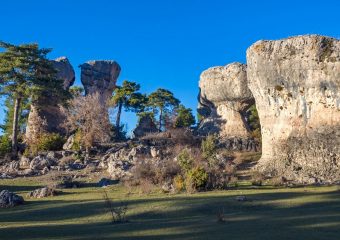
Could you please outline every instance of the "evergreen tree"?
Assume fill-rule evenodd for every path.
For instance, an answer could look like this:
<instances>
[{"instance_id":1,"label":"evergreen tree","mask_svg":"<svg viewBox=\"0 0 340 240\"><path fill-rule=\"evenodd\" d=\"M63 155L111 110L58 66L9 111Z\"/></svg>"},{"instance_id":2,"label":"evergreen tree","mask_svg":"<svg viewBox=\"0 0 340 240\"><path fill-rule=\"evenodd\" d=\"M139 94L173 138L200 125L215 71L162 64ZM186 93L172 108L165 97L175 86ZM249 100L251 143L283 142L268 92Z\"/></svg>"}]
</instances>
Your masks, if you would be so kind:
<instances>
[{"instance_id":1,"label":"evergreen tree","mask_svg":"<svg viewBox=\"0 0 340 240\"><path fill-rule=\"evenodd\" d=\"M174 123L174 127L177 128L189 127L195 124L195 119L192 113L192 109L188 108L187 108L183 105L181 103L177 109L176 108L177 116Z\"/></svg>"},{"instance_id":2,"label":"evergreen tree","mask_svg":"<svg viewBox=\"0 0 340 240\"><path fill-rule=\"evenodd\" d=\"M6 50L0 53L0 94L9 96L14 100L13 118L13 122L11 138L12 142L12 157L16 158L17 154L18 130L19 123L18 125L20 109L25 98L29 98L33 101L37 101L42 104L48 104L51 100L49 99L57 99L60 101L66 100L67 94L63 87L62 81L56 78L56 71L51 63L46 56L52 49L39 48L38 44L24 44L18 46L3 42L0 42L0 48L4 48Z\"/></svg>"},{"instance_id":3,"label":"evergreen tree","mask_svg":"<svg viewBox=\"0 0 340 240\"><path fill-rule=\"evenodd\" d=\"M4 122L0 127L4 133L5 135L10 136L12 133L13 120L14 112L14 102L12 97L8 96L5 100L4 104L5 108L4 112L5 112ZM18 128L18 139L22 139L23 135L24 135L27 124L28 116L30 108L29 98L24 98L22 101L22 105L19 111Z\"/></svg>"},{"instance_id":4,"label":"evergreen tree","mask_svg":"<svg viewBox=\"0 0 340 240\"><path fill-rule=\"evenodd\" d=\"M116 129L120 129L120 120L123 107L125 111L127 111L140 112L144 110L144 107L147 100L146 96L138 92L140 89L140 85L134 82L127 81L125 80L122 85L123 86L118 86L114 91L111 101L112 105L114 105L118 110L117 114L115 127Z\"/></svg>"},{"instance_id":5,"label":"evergreen tree","mask_svg":"<svg viewBox=\"0 0 340 240\"><path fill-rule=\"evenodd\" d=\"M153 109L154 113L159 113L159 126L158 130L161 131L162 129L165 113L168 113L174 110L174 108L178 107L180 103L178 99L174 97L173 93L168 90L160 88L148 96L148 101L147 105Z\"/></svg>"}]
</instances>

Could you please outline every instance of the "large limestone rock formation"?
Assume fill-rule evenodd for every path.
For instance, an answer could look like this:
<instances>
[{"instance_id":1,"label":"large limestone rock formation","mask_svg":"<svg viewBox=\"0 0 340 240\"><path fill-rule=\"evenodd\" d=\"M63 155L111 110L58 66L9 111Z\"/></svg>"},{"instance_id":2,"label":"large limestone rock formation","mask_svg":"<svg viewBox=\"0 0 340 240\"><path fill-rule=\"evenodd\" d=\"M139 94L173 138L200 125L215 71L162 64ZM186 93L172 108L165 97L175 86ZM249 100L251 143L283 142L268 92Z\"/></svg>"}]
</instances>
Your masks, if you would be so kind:
<instances>
[{"instance_id":1,"label":"large limestone rock formation","mask_svg":"<svg viewBox=\"0 0 340 240\"><path fill-rule=\"evenodd\" d=\"M27 124L26 131L26 139L28 143L35 140L41 132L56 132L63 133L63 128L60 126L63 121L63 116L60 111L60 108L58 104L58 100L51 97L46 96L42 96L36 100L32 102ZM63 80L63 85L65 90L69 89L70 86L72 86L75 80L75 73L73 68L69 61L66 57L61 57L51 61L57 71L57 78Z\"/></svg>"},{"instance_id":2,"label":"large limestone rock formation","mask_svg":"<svg viewBox=\"0 0 340 240\"><path fill-rule=\"evenodd\" d=\"M107 61L101 60L99 61L89 61L81 65L80 64L81 72L81 81L84 87L86 95L98 92L102 97L103 102L107 101L111 97L112 93L116 86L116 82L119 75L121 69L118 63L114 61Z\"/></svg>"},{"instance_id":3,"label":"large limestone rock formation","mask_svg":"<svg viewBox=\"0 0 340 240\"><path fill-rule=\"evenodd\" d=\"M249 128L245 119L245 112L254 102L253 96L247 86L247 80L246 65L238 63L232 63L222 67L213 67L208 69L201 74L199 85L200 90L199 99L199 105L198 112L206 118L201 123L198 132L202 135L217 133L222 137L230 138L231 137L236 137L245 139L249 137Z\"/></svg>"},{"instance_id":4,"label":"large limestone rock formation","mask_svg":"<svg viewBox=\"0 0 340 240\"><path fill-rule=\"evenodd\" d=\"M275 41L258 41L247 50L247 61L248 67L247 71L249 86L255 98L262 128L262 157L259 162L258 168L265 173L272 175L280 175L293 180L309 183L320 182L332 182L340 180L340 75L340 41L332 38L314 35L306 35Z\"/></svg>"}]
</instances>

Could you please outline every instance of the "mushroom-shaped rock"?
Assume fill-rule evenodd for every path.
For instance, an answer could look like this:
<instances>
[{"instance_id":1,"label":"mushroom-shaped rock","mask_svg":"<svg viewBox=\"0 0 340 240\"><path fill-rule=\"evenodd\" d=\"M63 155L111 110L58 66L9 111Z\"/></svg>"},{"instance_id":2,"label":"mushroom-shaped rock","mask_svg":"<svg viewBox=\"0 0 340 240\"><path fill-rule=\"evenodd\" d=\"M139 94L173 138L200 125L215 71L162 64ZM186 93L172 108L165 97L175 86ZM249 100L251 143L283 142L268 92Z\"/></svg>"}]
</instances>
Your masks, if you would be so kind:
<instances>
[{"instance_id":1,"label":"mushroom-shaped rock","mask_svg":"<svg viewBox=\"0 0 340 240\"><path fill-rule=\"evenodd\" d=\"M69 61L66 57L61 57L52 61L52 63L54 67L57 71L57 78L62 79L63 81L64 90L65 89L69 89L70 86L72 86L75 80L75 73L73 68Z\"/></svg>"},{"instance_id":2,"label":"mushroom-shaped rock","mask_svg":"<svg viewBox=\"0 0 340 240\"><path fill-rule=\"evenodd\" d=\"M32 102L27 124L26 131L26 138L28 142L31 140L35 140L42 131L63 133L62 127L60 126L64 119L62 114L61 114L59 105L57 104L59 100L52 97L41 96L37 100ZM62 81L65 90L68 90L70 86L74 84L75 78L75 73L73 68L69 61L66 57L61 57L51 61L56 71L56 78Z\"/></svg>"},{"instance_id":3,"label":"mushroom-shaped rock","mask_svg":"<svg viewBox=\"0 0 340 240\"><path fill-rule=\"evenodd\" d=\"M198 110L200 114L206 117L201 123L198 132L203 135L214 133L218 133L222 137L234 137L247 138L249 135L249 129L245 119L245 112L254 102L253 96L247 86L247 80L246 65L238 63L232 63L225 66L213 67L208 69L201 74L199 85L200 90L199 101L199 106Z\"/></svg>"},{"instance_id":4,"label":"mushroom-shaped rock","mask_svg":"<svg viewBox=\"0 0 340 240\"><path fill-rule=\"evenodd\" d=\"M118 63L114 61L101 60L99 61L89 61L81 65L80 64L81 72L81 81L84 87L86 95L95 93L96 92L100 93L104 102L108 100L111 97L112 93L116 86L116 82L119 75L121 69Z\"/></svg>"},{"instance_id":5,"label":"mushroom-shaped rock","mask_svg":"<svg viewBox=\"0 0 340 240\"><path fill-rule=\"evenodd\" d=\"M332 182L340 179L340 97L339 93L340 87L340 40L316 35L305 35L274 41L258 41L247 50L247 72L248 84L255 98L261 125L262 139L262 156L259 162L258 169L269 175L280 175L299 182L314 183L315 181Z\"/></svg>"}]
</instances>

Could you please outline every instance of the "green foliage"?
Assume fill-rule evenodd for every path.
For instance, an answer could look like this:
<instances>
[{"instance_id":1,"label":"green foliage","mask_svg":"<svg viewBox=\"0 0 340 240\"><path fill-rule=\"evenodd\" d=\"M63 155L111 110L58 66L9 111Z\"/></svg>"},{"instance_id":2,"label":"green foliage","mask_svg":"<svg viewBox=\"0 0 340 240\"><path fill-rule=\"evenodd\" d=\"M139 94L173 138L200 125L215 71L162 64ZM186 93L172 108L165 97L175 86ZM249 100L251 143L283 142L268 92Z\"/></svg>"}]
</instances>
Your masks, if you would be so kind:
<instances>
[{"instance_id":1,"label":"green foliage","mask_svg":"<svg viewBox=\"0 0 340 240\"><path fill-rule=\"evenodd\" d=\"M131 111L140 112L144 110L144 107L146 103L147 99L145 95L138 92L140 89L140 85L134 82L126 81L127 80L123 81L122 86L118 86L114 91L113 95L111 99L111 103L117 107L120 103L124 107L126 111Z\"/></svg>"},{"instance_id":2,"label":"green foliage","mask_svg":"<svg viewBox=\"0 0 340 240\"><path fill-rule=\"evenodd\" d=\"M179 165L180 165L181 169L185 172L189 172L193 165L194 160L188 150L189 149L183 149L179 154L177 157Z\"/></svg>"},{"instance_id":3,"label":"green foliage","mask_svg":"<svg viewBox=\"0 0 340 240\"><path fill-rule=\"evenodd\" d=\"M71 149L76 151L80 151L81 149L82 134L80 130L77 130L75 134L74 135L74 139L73 144L71 148Z\"/></svg>"},{"instance_id":4,"label":"green foliage","mask_svg":"<svg viewBox=\"0 0 340 240\"><path fill-rule=\"evenodd\" d=\"M11 142L7 135L2 135L4 136L0 136L0 156L2 157L9 153L10 153L11 149Z\"/></svg>"},{"instance_id":5,"label":"green foliage","mask_svg":"<svg viewBox=\"0 0 340 240\"><path fill-rule=\"evenodd\" d=\"M163 123L165 119L167 113L173 112L174 108L175 108L179 106L180 102L177 98L174 97L173 93L168 90L160 88L154 92L149 95L148 98L147 106L151 108L152 108L154 113L157 114L159 113L159 131L163 130L162 129Z\"/></svg>"},{"instance_id":6,"label":"green foliage","mask_svg":"<svg viewBox=\"0 0 340 240\"><path fill-rule=\"evenodd\" d=\"M122 141L127 140L127 128L125 124L121 124L123 125L119 125L118 129L115 125L112 125L112 140L117 141Z\"/></svg>"},{"instance_id":7,"label":"green foliage","mask_svg":"<svg viewBox=\"0 0 340 240\"><path fill-rule=\"evenodd\" d=\"M146 95L142 94L138 92L140 89L140 85L134 82L130 82L125 80L121 86L116 87L116 88L111 99L111 105L112 105L118 109L117 115L116 118L116 128L120 130L120 120L122 109L123 107L125 111L141 112L144 110L147 99Z\"/></svg>"},{"instance_id":8,"label":"green foliage","mask_svg":"<svg viewBox=\"0 0 340 240\"><path fill-rule=\"evenodd\" d=\"M185 106L181 104L180 104L178 108L176 109L177 115L176 119L175 120L174 127L177 128L189 127L195 124L195 119L192 113L192 109L188 108L185 108Z\"/></svg>"},{"instance_id":9,"label":"green foliage","mask_svg":"<svg viewBox=\"0 0 340 240\"><path fill-rule=\"evenodd\" d=\"M192 188L196 190L198 190L204 187L206 184L208 180L208 175L204 168L199 166L192 169L187 173L186 180L186 185L188 189Z\"/></svg>"},{"instance_id":10,"label":"green foliage","mask_svg":"<svg viewBox=\"0 0 340 240\"><path fill-rule=\"evenodd\" d=\"M138 122L140 122L141 119L145 117L146 117L150 118L154 123L155 121L155 117L153 112L143 111L145 112L141 112L137 113L138 118Z\"/></svg>"},{"instance_id":11,"label":"green foliage","mask_svg":"<svg viewBox=\"0 0 340 240\"><path fill-rule=\"evenodd\" d=\"M62 150L63 145L65 142L65 138L60 135L57 133L44 133L37 139L36 143L32 144L30 144L25 155L30 155L28 154L34 155L41 151L55 151Z\"/></svg>"},{"instance_id":12,"label":"green foliage","mask_svg":"<svg viewBox=\"0 0 340 240\"><path fill-rule=\"evenodd\" d=\"M251 106L248 111L248 123L252 132L252 134L251 134L254 138L259 140L260 142L261 140L261 127L259 118L258 114L255 103L254 105Z\"/></svg>"},{"instance_id":13,"label":"green foliage","mask_svg":"<svg viewBox=\"0 0 340 240\"><path fill-rule=\"evenodd\" d=\"M76 97L80 96L84 94L84 88L80 86L71 86L69 89L69 91L71 95L73 98Z\"/></svg>"},{"instance_id":14,"label":"green foliage","mask_svg":"<svg viewBox=\"0 0 340 240\"><path fill-rule=\"evenodd\" d=\"M202 157L206 159L209 159L215 156L217 150L216 141L217 139L215 135L208 135L206 139L202 141L201 145Z\"/></svg>"},{"instance_id":15,"label":"green foliage","mask_svg":"<svg viewBox=\"0 0 340 240\"><path fill-rule=\"evenodd\" d=\"M4 113L5 111L4 121L2 125L0 125L0 129L2 129L4 133L8 136L12 134L13 123L14 113L14 102L12 97L8 96L5 100L5 108ZM22 100L21 108L19 110L18 129L19 139L20 137L21 139L25 132L29 113L30 108L30 104L29 100L26 98Z\"/></svg>"}]
</instances>

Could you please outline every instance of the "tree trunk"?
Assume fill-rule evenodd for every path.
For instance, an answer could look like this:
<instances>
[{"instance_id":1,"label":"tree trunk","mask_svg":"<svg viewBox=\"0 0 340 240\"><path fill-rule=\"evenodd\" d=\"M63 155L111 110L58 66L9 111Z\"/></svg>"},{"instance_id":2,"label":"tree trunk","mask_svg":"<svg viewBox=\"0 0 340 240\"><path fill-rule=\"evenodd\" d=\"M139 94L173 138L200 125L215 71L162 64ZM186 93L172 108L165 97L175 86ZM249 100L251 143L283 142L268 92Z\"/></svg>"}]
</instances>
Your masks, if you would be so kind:
<instances>
[{"instance_id":1,"label":"tree trunk","mask_svg":"<svg viewBox=\"0 0 340 240\"><path fill-rule=\"evenodd\" d=\"M118 104L118 110L116 120L116 127L117 131L119 131L120 123L120 121L122 109L123 104L120 102Z\"/></svg>"},{"instance_id":2,"label":"tree trunk","mask_svg":"<svg viewBox=\"0 0 340 240\"><path fill-rule=\"evenodd\" d=\"M162 126L163 111L163 110L161 107L160 109L159 124L159 132L161 132Z\"/></svg>"},{"instance_id":3,"label":"tree trunk","mask_svg":"<svg viewBox=\"0 0 340 240\"><path fill-rule=\"evenodd\" d=\"M21 98L19 97L15 99L14 108L13 124L12 133L12 157L13 159L17 158L17 153L18 149L17 145L18 137L18 129L19 113L21 101Z\"/></svg>"}]
</instances>

